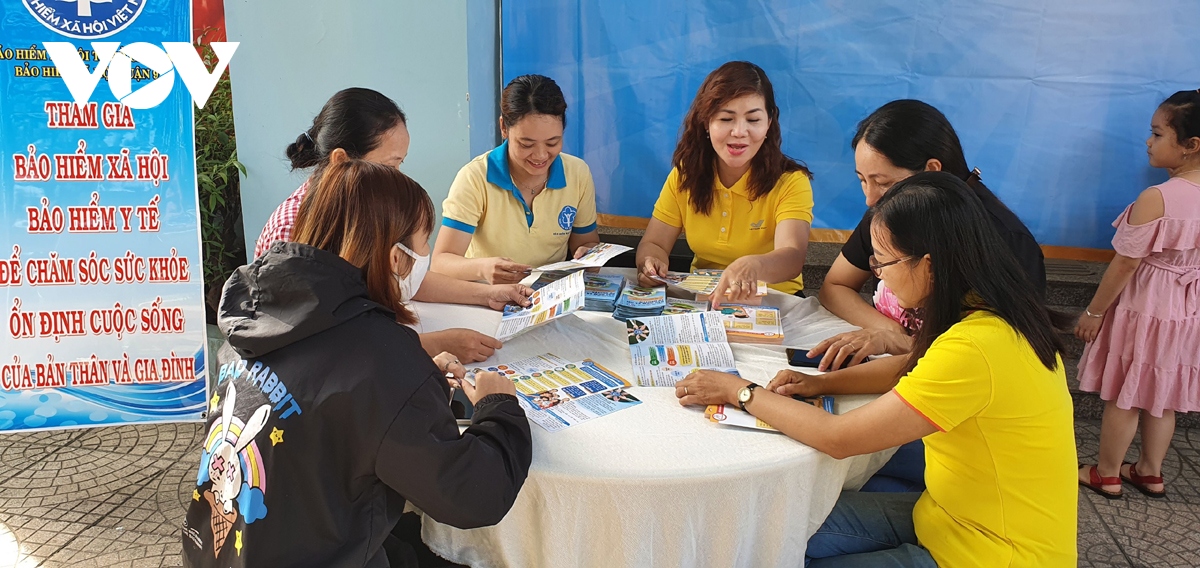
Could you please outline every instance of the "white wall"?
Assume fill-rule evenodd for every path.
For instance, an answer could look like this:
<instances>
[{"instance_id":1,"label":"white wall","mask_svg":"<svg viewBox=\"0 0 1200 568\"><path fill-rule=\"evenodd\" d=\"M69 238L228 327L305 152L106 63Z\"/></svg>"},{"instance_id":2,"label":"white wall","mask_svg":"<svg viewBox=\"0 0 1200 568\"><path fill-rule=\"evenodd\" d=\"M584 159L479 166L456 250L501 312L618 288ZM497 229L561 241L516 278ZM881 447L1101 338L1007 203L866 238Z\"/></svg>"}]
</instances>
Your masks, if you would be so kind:
<instances>
[{"instance_id":1,"label":"white wall","mask_svg":"<svg viewBox=\"0 0 1200 568\"><path fill-rule=\"evenodd\" d=\"M230 66L239 157L248 169L240 184L248 254L267 219L280 202L303 182L307 172L291 172L283 151L311 122L326 100L339 89L354 86L373 88L395 100L406 113L412 142L403 170L424 186L439 209L457 170L471 158L470 106L468 102L468 2L463 0L349 0L341 3L324 0L225 0L228 40L242 42ZM479 103L494 106L495 96L486 80L475 80ZM495 53L478 53L478 47L472 47L472 57L495 57ZM495 122L494 108L487 119ZM475 39L475 46L488 45Z\"/></svg>"}]
</instances>

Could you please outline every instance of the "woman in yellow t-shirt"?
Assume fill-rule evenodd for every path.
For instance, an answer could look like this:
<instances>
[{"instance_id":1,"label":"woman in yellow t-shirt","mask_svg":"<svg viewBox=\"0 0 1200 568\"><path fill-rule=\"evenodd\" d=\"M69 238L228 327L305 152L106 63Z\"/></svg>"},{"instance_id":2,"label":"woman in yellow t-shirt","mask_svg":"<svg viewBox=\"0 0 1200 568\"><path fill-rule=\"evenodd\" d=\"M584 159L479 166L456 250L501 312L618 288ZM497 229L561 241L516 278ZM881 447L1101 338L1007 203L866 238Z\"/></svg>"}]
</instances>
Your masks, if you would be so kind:
<instances>
[{"instance_id":1,"label":"woman in yellow t-shirt","mask_svg":"<svg viewBox=\"0 0 1200 568\"><path fill-rule=\"evenodd\" d=\"M641 285L660 285L650 277L662 275L668 270L668 255L682 230L694 255L692 269L717 268L725 270L717 289L727 302L743 301L753 297L760 280L785 293L794 294L803 290L801 272L805 261L813 207L809 170L782 152L778 110L770 81L763 69L747 61L728 62L710 73L700 87L685 118L682 134L672 157L672 167L636 253Z\"/></svg>"},{"instance_id":2,"label":"woman in yellow t-shirt","mask_svg":"<svg viewBox=\"0 0 1200 568\"><path fill-rule=\"evenodd\" d=\"M1020 266L987 216L981 201L961 179L944 172L925 172L897 184L873 207L870 231L874 251L868 266L895 294L902 307L922 309L923 321L910 354L871 361L840 371L842 379L888 372L899 379L894 388L874 401L842 415L833 415L788 397L810 377L783 370L763 389L736 376L699 370L675 386L681 404L735 404L793 438L837 458L874 452L923 438L926 450L926 491L919 493L844 492L825 523L808 542L809 568L833 565L864 565L943 566L1064 567L1076 565L1077 498L1073 412L1060 354L1064 348L1054 329L1055 322L1020 273Z\"/></svg>"}]
</instances>

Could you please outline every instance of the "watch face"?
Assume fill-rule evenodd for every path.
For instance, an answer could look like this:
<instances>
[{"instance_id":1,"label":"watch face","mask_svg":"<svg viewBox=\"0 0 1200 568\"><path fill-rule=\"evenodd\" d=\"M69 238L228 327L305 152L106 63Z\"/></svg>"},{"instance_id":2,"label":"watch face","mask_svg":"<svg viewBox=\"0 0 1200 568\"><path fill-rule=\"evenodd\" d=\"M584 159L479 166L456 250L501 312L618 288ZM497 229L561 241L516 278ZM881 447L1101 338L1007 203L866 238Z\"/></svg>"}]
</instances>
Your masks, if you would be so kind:
<instances>
[{"instance_id":1,"label":"watch face","mask_svg":"<svg viewBox=\"0 0 1200 568\"><path fill-rule=\"evenodd\" d=\"M738 391L738 397L739 401L743 402L747 402L751 397L751 391L748 387L744 387Z\"/></svg>"}]
</instances>

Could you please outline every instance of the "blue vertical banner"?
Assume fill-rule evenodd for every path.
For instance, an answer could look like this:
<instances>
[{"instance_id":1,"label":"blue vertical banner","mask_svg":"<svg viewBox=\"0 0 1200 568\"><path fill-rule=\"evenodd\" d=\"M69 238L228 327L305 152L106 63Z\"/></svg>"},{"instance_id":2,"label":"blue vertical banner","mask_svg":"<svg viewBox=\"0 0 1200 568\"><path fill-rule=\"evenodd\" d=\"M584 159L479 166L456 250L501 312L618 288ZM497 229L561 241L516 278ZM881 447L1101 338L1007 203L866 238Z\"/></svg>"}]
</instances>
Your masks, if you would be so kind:
<instances>
[{"instance_id":1,"label":"blue vertical banner","mask_svg":"<svg viewBox=\"0 0 1200 568\"><path fill-rule=\"evenodd\" d=\"M569 104L563 150L585 158L595 179L598 210L607 214L648 218L667 174L684 115L705 75L729 60L747 60L762 66L774 84L785 153L806 163L814 173L814 228L852 229L866 210L849 146L858 122L887 101L906 98L921 99L943 111L958 132L969 166L981 169L984 181L1017 213L1043 245L1109 249L1114 218L1148 186L1166 179L1165 172L1149 168L1144 145L1156 105L1176 91L1200 88L1200 50L1195 47L1196 30L1200 28L1200 3L1190 0L1132 2L1125 0L841 0L732 2L728 0L617 2L598 0L504 0L501 13L503 82L528 72L551 76L562 88Z\"/></svg>"},{"instance_id":2,"label":"blue vertical banner","mask_svg":"<svg viewBox=\"0 0 1200 568\"><path fill-rule=\"evenodd\" d=\"M191 42L191 9L189 0L0 0L0 191L0 298L4 298L0 339L0 431L64 428L134 423L199 420L205 408L205 322L193 127L193 100L178 53Z\"/></svg>"}]
</instances>

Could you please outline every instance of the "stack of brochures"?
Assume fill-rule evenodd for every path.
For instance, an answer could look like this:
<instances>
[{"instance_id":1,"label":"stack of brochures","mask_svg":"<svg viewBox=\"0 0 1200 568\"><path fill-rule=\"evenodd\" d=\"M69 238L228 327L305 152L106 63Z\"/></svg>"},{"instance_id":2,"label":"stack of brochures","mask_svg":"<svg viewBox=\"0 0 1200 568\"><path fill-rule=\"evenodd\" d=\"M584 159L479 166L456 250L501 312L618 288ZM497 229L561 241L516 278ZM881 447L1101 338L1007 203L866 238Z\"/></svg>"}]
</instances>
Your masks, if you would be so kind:
<instances>
[{"instance_id":1,"label":"stack of brochures","mask_svg":"<svg viewBox=\"0 0 1200 568\"><path fill-rule=\"evenodd\" d=\"M781 314L779 308L762 306L722 305L719 310L723 320L728 340L731 343L782 345L784 338Z\"/></svg>"},{"instance_id":2,"label":"stack of brochures","mask_svg":"<svg viewBox=\"0 0 1200 568\"><path fill-rule=\"evenodd\" d=\"M624 277L618 274L584 274L585 288L585 301L584 310L592 311L613 312L616 306L616 302L624 285Z\"/></svg>"},{"instance_id":3,"label":"stack of brochures","mask_svg":"<svg viewBox=\"0 0 1200 568\"><path fill-rule=\"evenodd\" d=\"M665 287L654 287L626 286L616 301L613 317L622 321L627 321L632 318L641 317L648 317L661 315L666 305L666 294Z\"/></svg>"}]
</instances>

